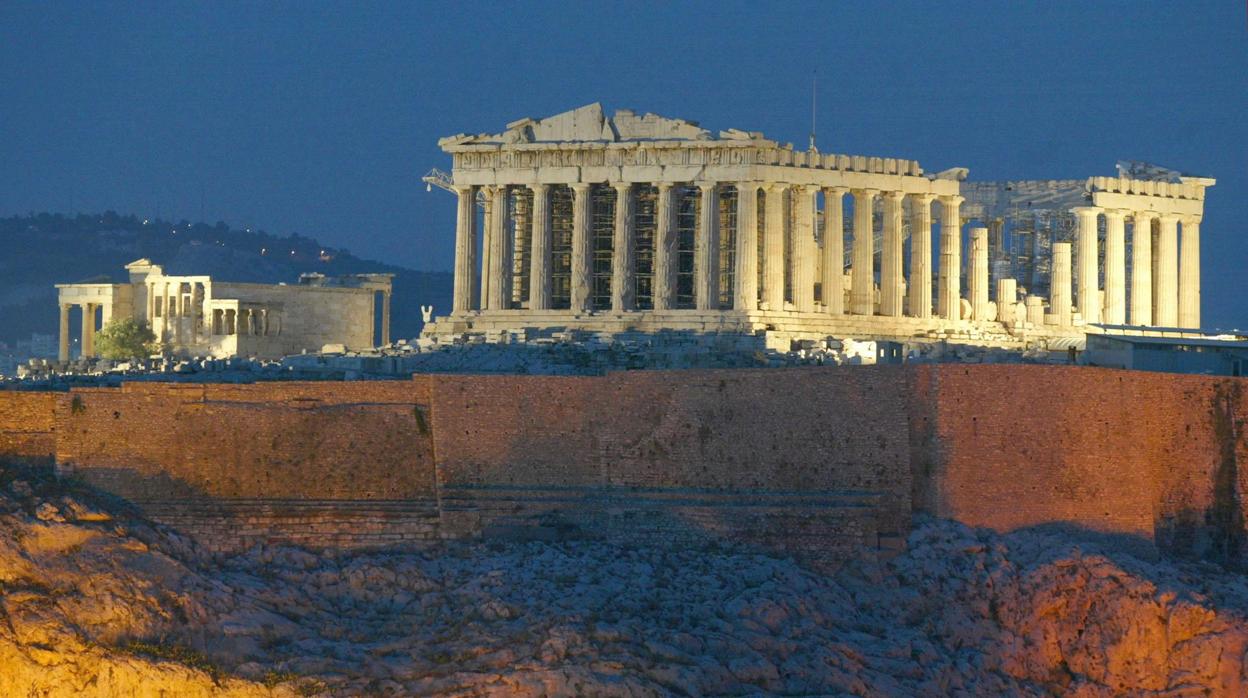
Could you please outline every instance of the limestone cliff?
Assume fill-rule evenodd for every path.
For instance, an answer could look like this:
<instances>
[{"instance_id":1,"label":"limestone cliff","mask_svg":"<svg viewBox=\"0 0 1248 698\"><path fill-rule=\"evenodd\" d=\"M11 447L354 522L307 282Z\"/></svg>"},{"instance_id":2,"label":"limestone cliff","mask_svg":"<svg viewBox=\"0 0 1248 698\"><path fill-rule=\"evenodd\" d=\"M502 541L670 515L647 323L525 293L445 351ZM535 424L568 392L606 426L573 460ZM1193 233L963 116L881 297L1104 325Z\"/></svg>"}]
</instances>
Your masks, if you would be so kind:
<instances>
[{"instance_id":1,"label":"limestone cliff","mask_svg":"<svg viewBox=\"0 0 1248 698\"><path fill-rule=\"evenodd\" d=\"M982 695L1244 695L1248 644L1248 586L1244 577L1210 565L1139 559L1114 540L1035 530L1000 536L945 522L921 522L910 537L908 551L885 565L856 564L829 578L786 560L725 547L684 550L594 542L455 544L424 552L314 554L291 548L258 548L231 558L209 558L179 536L145 523L125 507L32 470L6 468L0 479L0 695L83 696L212 695L716 695L767 694L948 695L964 691Z\"/></svg>"}]
</instances>

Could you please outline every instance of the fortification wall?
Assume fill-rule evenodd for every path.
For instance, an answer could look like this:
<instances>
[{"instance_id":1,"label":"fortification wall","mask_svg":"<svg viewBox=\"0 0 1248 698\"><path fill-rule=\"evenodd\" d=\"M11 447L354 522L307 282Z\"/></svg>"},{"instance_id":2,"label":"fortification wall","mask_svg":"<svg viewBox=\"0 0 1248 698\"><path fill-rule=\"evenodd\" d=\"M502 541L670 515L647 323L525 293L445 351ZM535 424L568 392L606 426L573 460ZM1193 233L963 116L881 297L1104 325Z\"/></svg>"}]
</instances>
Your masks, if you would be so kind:
<instances>
[{"instance_id":1,"label":"fortification wall","mask_svg":"<svg viewBox=\"0 0 1248 698\"><path fill-rule=\"evenodd\" d=\"M589 378L534 376L423 376L409 382L269 383L247 385L129 384L120 389L79 389L67 394L0 392L0 455L49 458L91 483L137 502L156 519L176 525L221 551L263 540L346 547L427 541L448 536L609 536L690 543L716 536L782 551L842 557L854 549L896 546L914 510L1001 530L1061 524L1158 543L1179 553L1232 556L1245 538L1242 503L1247 495L1244 380L1069 367L940 365L936 366L632 372Z\"/></svg>"},{"instance_id":2,"label":"fortification wall","mask_svg":"<svg viewBox=\"0 0 1248 698\"><path fill-rule=\"evenodd\" d=\"M916 448L915 509L999 530L1066 523L1094 531L1154 541L1175 552L1221 556L1243 536L1242 504L1248 492L1248 448L1243 429L1248 410L1241 397L1245 380L1104 369L1031 366L948 366L932 367L924 395L917 392L912 427L921 432L924 413L932 419L927 445Z\"/></svg>"},{"instance_id":3,"label":"fortification wall","mask_svg":"<svg viewBox=\"0 0 1248 698\"><path fill-rule=\"evenodd\" d=\"M50 461L55 450L54 409L56 393L25 391L0 391L0 455L28 460Z\"/></svg>"},{"instance_id":4,"label":"fortification wall","mask_svg":"<svg viewBox=\"0 0 1248 698\"><path fill-rule=\"evenodd\" d=\"M467 511L460 525L470 528L525 529L550 520L609 534L685 539L711 530L780 551L895 544L908 528L910 471L906 407L906 372L898 367L626 372L595 378L503 376L456 376L435 382L433 421L443 508Z\"/></svg>"}]
</instances>

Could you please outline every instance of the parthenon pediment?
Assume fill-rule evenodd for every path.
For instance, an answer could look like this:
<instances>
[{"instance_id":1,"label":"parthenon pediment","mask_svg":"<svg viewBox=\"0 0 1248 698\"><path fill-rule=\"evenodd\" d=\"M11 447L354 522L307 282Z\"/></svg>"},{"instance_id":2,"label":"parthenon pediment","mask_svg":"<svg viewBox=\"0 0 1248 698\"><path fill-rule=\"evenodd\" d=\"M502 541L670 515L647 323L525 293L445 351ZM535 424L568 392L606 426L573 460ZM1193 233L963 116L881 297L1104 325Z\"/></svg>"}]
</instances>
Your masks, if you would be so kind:
<instances>
[{"instance_id":1,"label":"parthenon pediment","mask_svg":"<svg viewBox=\"0 0 1248 698\"><path fill-rule=\"evenodd\" d=\"M460 134L439 140L441 146L484 143L501 143L506 144L552 142L611 142L649 140L712 140L712 134L696 122L665 117L651 113L638 114L629 109L619 109L611 117L607 117L600 103L595 102L575 109L541 119L525 118L507 124L505 131L495 134ZM761 135L735 130L720 133L720 138L733 139L748 138Z\"/></svg>"}]
</instances>

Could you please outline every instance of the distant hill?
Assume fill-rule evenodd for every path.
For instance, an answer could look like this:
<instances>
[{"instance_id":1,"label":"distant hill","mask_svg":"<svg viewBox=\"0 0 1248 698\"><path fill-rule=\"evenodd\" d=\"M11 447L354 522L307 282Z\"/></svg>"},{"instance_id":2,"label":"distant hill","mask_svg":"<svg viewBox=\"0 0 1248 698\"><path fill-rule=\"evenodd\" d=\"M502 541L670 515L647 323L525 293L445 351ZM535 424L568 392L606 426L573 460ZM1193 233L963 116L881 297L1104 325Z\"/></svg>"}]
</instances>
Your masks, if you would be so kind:
<instances>
[{"instance_id":1,"label":"distant hill","mask_svg":"<svg viewBox=\"0 0 1248 698\"><path fill-rule=\"evenodd\" d=\"M422 326L419 305L433 305L438 313L449 311L452 285L451 273L419 271L358 258L344 249L335 249L301 235L279 236L260 231L238 230L220 221L214 225L124 216L110 211L101 214L69 216L45 213L0 219L0 341L28 340L32 332L51 334L58 330L58 314L54 284L111 278L115 283L126 280L125 263L147 256L173 274L207 274L224 281L295 283L302 272L319 272L329 275L371 272L395 274L392 304L392 338L414 338Z\"/></svg>"}]
</instances>

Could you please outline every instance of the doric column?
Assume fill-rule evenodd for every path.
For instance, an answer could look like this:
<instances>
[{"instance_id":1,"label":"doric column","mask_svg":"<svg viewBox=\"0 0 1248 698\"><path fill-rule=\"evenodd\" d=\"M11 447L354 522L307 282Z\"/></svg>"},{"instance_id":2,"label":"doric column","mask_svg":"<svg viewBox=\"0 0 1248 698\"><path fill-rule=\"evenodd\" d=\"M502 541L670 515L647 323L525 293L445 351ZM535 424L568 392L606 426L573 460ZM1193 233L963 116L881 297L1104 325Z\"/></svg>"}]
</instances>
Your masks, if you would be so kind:
<instances>
[{"instance_id":1,"label":"doric column","mask_svg":"<svg viewBox=\"0 0 1248 698\"><path fill-rule=\"evenodd\" d=\"M390 344L391 291L386 289L383 293L383 299L381 323L381 344L384 346ZM264 317L265 323L267 326L267 313Z\"/></svg>"},{"instance_id":2,"label":"doric column","mask_svg":"<svg viewBox=\"0 0 1248 698\"><path fill-rule=\"evenodd\" d=\"M823 258L821 286L824 312L835 315L844 314L844 230L843 197L849 190L843 187L824 188L824 207Z\"/></svg>"},{"instance_id":3,"label":"doric column","mask_svg":"<svg viewBox=\"0 0 1248 698\"><path fill-rule=\"evenodd\" d=\"M574 198L570 281L571 309L575 312L582 312L590 310L591 296L591 243L589 229L590 185L585 183L576 183L571 185Z\"/></svg>"},{"instance_id":4,"label":"doric column","mask_svg":"<svg viewBox=\"0 0 1248 698\"><path fill-rule=\"evenodd\" d=\"M458 198L456 227L454 279L452 312L461 313L473 309L473 297L474 266L476 259L476 243L475 186L454 186Z\"/></svg>"},{"instance_id":5,"label":"doric column","mask_svg":"<svg viewBox=\"0 0 1248 698\"><path fill-rule=\"evenodd\" d=\"M961 310L960 296L961 292L961 227L960 206L964 199L960 196L941 196L939 200L942 206L940 249L940 258L938 271L937 310L940 317L951 320L960 320Z\"/></svg>"},{"instance_id":6,"label":"doric column","mask_svg":"<svg viewBox=\"0 0 1248 698\"><path fill-rule=\"evenodd\" d=\"M635 309L634 248L634 227L633 200L630 183L620 182L613 185L616 192L613 239L611 296L612 311L619 312Z\"/></svg>"},{"instance_id":7,"label":"doric column","mask_svg":"<svg viewBox=\"0 0 1248 698\"><path fill-rule=\"evenodd\" d=\"M698 226L695 242L695 307L700 310L715 309L719 307L718 288L718 261L719 243L718 227L719 213L716 183L699 182L700 196Z\"/></svg>"},{"instance_id":8,"label":"doric column","mask_svg":"<svg viewBox=\"0 0 1248 698\"><path fill-rule=\"evenodd\" d=\"M763 300L769 310L774 311L784 310L785 282L784 235L785 231L784 194L788 184L771 184L765 188L765 206Z\"/></svg>"},{"instance_id":9,"label":"doric column","mask_svg":"<svg viewBox=\"0 0 1248 698\"><path fill-rule=\"evenodd\" d=\"M1135 212L1133 216L1132 233L1131 291L1130 306L1130 321L1132 325L1148 326L1153 324L1152 253L1152 222L1155 214L1149 212Z\"/></svg>"},{"instance_id":10,"label":"doric column","mask_svg":"<svg viewBox=\"0 0 1248 698\"><path fill-rule=\"evenodd\" d=\"M989 299L988 248L988 229L983 227L975 227L970 229L970 263L968 284L969 300L972 308L971 319L978 321L987 320Z\"/></svg>"},{"instance_id":11,"label":"doric column","mask_svg":"<svg viewBox=\"0 0 1248 698\"><path fill-rule=\"evenodd\" d=\"M932 257L931 238L931 204L935 197L930 194L916 194L909 197L911 209L911 246L909 288L909 315L918 318L931 318L932 309L931 261Z\"/></svg>"},{"instance_id":12,"label":"doric column","mask_svg":"<svg viewBox=\"0 0 1248 698\"><path fill-rule=\"evenodd\" d=\"M529 184L533 197L532 239L530 244L529 299L529 309L534 310L546 310L550 308L551 298L550 252L552 241L552 229L548 203L549 184Z\"/></svg>"},{"instance_id":13,"label":"doric column","mask_svg":"<svg viewBox=\"0 0 1248 698\"><path fill-rule=\"evenodd\" d=\"M1156 294L1157 298L1156 315L1156 325L1164 327L1178 327L1178 236L1177 225L1179 218L1173 214L1164 214L1159 217L1159 233L1157 249L1157 266L1158 270Z\"/></svg>"},{"instance_id":14,"label":"doric column","mask_svg":"<svg viewBox=\"0 0 1248 698\"><path fill-rule=\"evenodd\" d=\"M512 273L511 250L506 229L507 209L507 195L508 191L506 186L497 186L490 189L491 204L487 226L490 230L491 249L490 254L488 301L487 305L490 310L502 310L510 307Z\"/></svg>"},{"instance_id":15,"label":"doric column","mask_svg":"<svg viewBox=\"0 0 1248 698\"><path fill-rule=\"evenodd\" d=\"M528 199L519 192L520 186L514 192L514 205L510 206L511 219L510 232L505 235L507 250L507 275L509 279L507 295L504 300L506 308L517 308L527 301L524 291L524 281L530 270L523 263L522 251L528 246L531 253L531 232ZM512 203L512 191L504 190L504 202ZM507 230L506 220L503 229Z\"/></svg>"},{"instance_id":16,"label":"doric column","mask_svg":"<svg viewBox=\"0 0 1248 698\"><path fill-rule=\"evenodd\" d=\"M851 313L861 315L874 315L874 268L873 223L873 201L879 190L867 189L856 189L852 191L854 199L854 213L851 290Z\"/></svg>"},{"instance_id":17,"label":"doric column","mask_svg":"<svg viewBox=\"0 0 1248 698\"><path fill-rule=\"evenodd\" d=\"M94 358L95 311L95 304L85 302L82 306L81 356L81 358Z\"/></svg>"},{"instance_id":18,"label":"doric column","mask_svg":"<svg viewBox=\"0 0 1248 698\"><path fill-rule=\"evenodd\" d=\"M1190 216L1182 219L1178 297L1178 326L1186 328L1200 328L1200 250L1199 235L1200 217Z\"/></svg>"},{"instance_id":19,"label":"doric column","mask_svg":"<svg viewBox=\"0 0 1248 698\"><path fill-rule=\"evenodd\" d=\"M794 309L800 312L814 312L815 253L816 254L814 237L815 195L818 190L816 186L799 186L793 190L794 221L791 245L791 281Z\"/></svg>"},{"instance_id":20,"label":"doric column","mask_svg":"<svg viewBox=\"0 0 1248 698\"><path fill-rule=\"evenodd\" d=\"M1056 325L1064 327L1072 325L1071 296L1071 244L1067 242L1053 243L1052 256L1052 270L1050 288L1050 312Z\"/></svg>"},{"instance_id":21,"label":"doric column","mask_svg":"<svg viewBox=\"0 0 1248 698\"><path fill-rule=\"evenodd\" d=\"M1126 211L1109 209L1105 211L1106 221L1105 266L1105 308L1104 323L1123 326L1126 322L1125 221Z\"/></svg>"},{"instance_id":22,"label":"doric column","mask_svg":"<svg viewBox=\"0 0 1248 698\"><path fill-rule=\"evenodd\" d=\"M905 194L899 191L888 191L883 194L884 203L883 216L883 234L881 256L881 299L880 314L886 316L901 316L903 312L904 284L903 271L903 212L902 207Z\"/></svg>"},{"instance_id":23,"label":"doric column","mask_svg":"<svg viewBox=\"0 0 1248 698\"><path fill-rule=\"evenodd\" d=\"M482 311L490 308L489 303L491 279L492 256L494 248L493 240L494 230L491 222L492 218L492 212L495 206L495 198L493 192L494 187L486 187L482 190L484 195L483 224L481 251L481 259L477 267L477 278L479 289L477 301L477 305Z\"/></svg>"},{"instance_id":24,"label":"doric column","mask_svg":"<svg viewBox=\"0 0 1248 698\"><path fill-rule=\"evenodd\" d=\"M60 316L59 325L58 361L65 362L69 360L69 305L63 303L59 303Z\"/></svg>"},{"instance_id":25,"label":"doric column","mask_svg":"<svg viewBox=\"0 0 1248 698\"><path fill-rule=\"evenodd\" d=\"M740 182L736 184L738 196L737 201L737 225L735 263L734 310L751 311L758 309L758 226L757 201L760 184L756 182Z\"/></svg>"},{"instance_id":26,"label":"doric column","mask_svg":"<svg viewBox=\"0 0 1248 698\"><path fill-rule=\"evenodd\" d=\"M1097 217L1101 210L1097 207L1086 206L1072 208L1077 217L1077 230L1076 234L1078 273L1076 302L1085 324L1101 323L1099 294L1098 271Z\"/></svg>"},{"instance_id":27,"label":"doric column","mask_svg":"<svg viewBox=\"0 0 1248 698\"><path fill-rule=\"evenodd\" d=\"M671 309L673 305L675 280L675 255L676 245L673 184L669 182L657 182L656 225L654 240L654 262L653 303L655 311Z\"/></svg>"},{"instance_id":28,"label":"doric column","mask_svg":"<svg viewBox=\"0 0 1248 698\"><path fill-rule=\"evenodd\" d=\"M996 281L997 320L1011 326L1016 322L1017 287L1016 278L1003 278Z\"/></svg>"}]
</instances>

